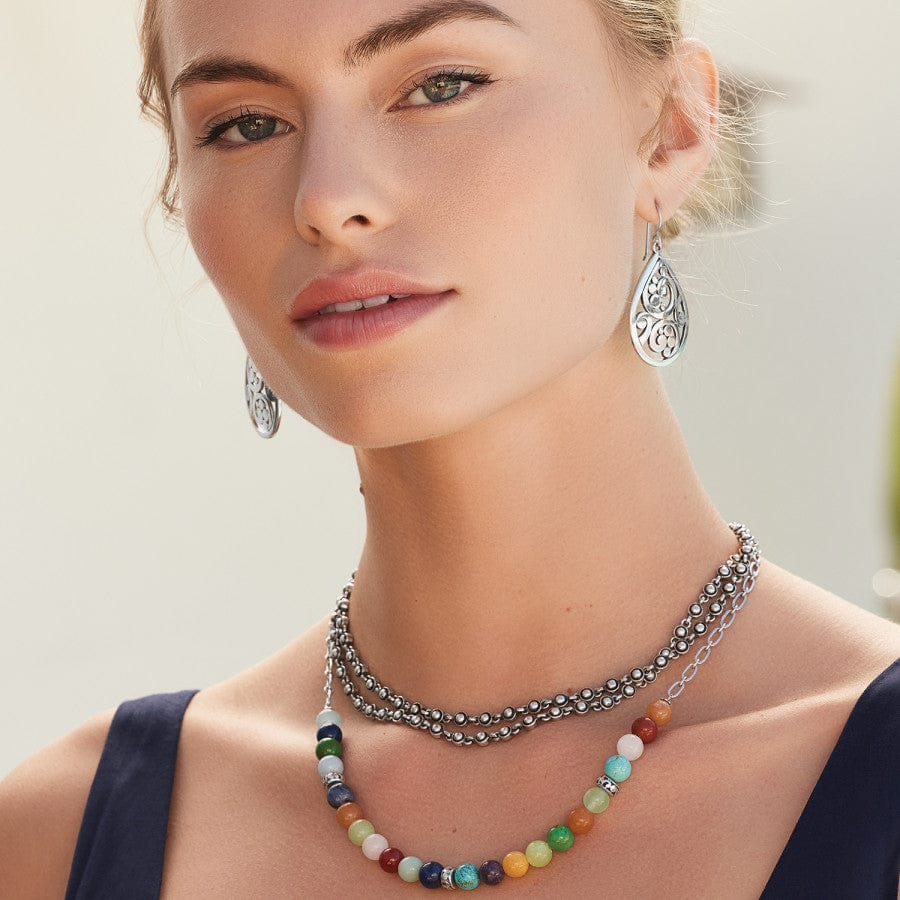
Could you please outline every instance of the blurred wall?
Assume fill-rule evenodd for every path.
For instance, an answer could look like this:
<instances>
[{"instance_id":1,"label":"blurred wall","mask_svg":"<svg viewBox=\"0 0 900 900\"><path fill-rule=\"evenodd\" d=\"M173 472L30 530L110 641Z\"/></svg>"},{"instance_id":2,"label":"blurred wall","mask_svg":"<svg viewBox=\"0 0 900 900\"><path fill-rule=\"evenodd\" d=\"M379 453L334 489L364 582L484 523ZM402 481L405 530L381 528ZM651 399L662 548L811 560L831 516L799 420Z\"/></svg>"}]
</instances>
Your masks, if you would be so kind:
<instances>
[{"instance_id":1,"label":"blurred wall","mask_svg":"<svg viewBox=\"0 0 900 900\"><path fill-rule=\"evenodd\" d=\"M4 740L0 746L0 773L96 711L141 694L211 684L262 659L329 612L363 545L364 523L353 452L287 411L277 440L264 443L252 433L242 400L243 347L185 240L153 218L146 244L141 219L158 183L162 137L138 118L135 86L139 71L134 3L104 0L87 8L59 0L5 1L0 36L0 91L4 96L0 279L3 295L0 470L0 592L4 617L0 671ZM692 317L688 349L664 375L699 470L724 517L747 522L773 562L879 613L870 584L873 572L888 562L885 425L890 371L897 361L900 309L888 263L900 234L895 36L900 17L896 0L857 3L851 22L808 0L726 0L696 7L694 31L709 42L721 64L763 79L789 96L765 104L758 156L768 224L740 237L676 250Z\"/></svg>"}]
</instances>

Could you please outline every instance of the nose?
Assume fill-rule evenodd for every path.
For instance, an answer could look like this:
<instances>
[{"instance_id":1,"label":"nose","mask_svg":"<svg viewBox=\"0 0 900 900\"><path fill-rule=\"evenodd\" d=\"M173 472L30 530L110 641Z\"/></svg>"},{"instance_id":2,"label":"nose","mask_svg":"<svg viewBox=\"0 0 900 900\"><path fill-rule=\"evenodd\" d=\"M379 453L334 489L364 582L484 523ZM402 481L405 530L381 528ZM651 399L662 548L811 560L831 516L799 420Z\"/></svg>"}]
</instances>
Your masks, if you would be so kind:
<instances>
[{"instance_id":1,"label":"nose","mask_svg":"<svg viewBox=\"0 0 900 900\"><path fill-rule=\"evenodd\" d=\"M327 241L336 244L356 243L390 226L396 219L396 210L391 198L397 196L391 189L391 166L385 153L380 153L376 134L369 130L349 125L346 117L336 117L308 123L294 206L295 225L302 238L314 246Z\"/></svg>"}]
</instances>

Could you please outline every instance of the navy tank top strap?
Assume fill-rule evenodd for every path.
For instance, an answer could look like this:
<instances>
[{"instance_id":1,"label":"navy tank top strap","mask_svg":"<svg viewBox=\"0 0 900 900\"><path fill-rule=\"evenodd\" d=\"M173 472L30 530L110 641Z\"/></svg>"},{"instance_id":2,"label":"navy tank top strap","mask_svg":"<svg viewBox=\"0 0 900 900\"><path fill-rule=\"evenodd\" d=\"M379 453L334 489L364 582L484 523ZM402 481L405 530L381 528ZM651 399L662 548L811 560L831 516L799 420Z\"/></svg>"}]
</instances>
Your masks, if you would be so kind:
<instances>
[{"instance_id":1,"label":"navy tank top strap","mask_svg":"<svg viewBox=\"0 0 900 900\"><path fill-rule=\"evenodd\" d=\"M875 677L856 701L839 738L766 885L760 900L797 900L830 898L878 900L896 898L900 873L900 679L900 658Z\"/></svg>"},{"instance_id":2,"label":"navy tank top strap","mask_svg":"<svg viewBox=\"0 0 900 900\"><path fill-rule=\"evenodd\" d=\"M102 897L106 900L158 900L161 889L163 861L178 741L185 709L199 688L155 694L121 702L115 712L90 790L77 840L65 900L85 900Z\"/></svg>"}]
</instances>

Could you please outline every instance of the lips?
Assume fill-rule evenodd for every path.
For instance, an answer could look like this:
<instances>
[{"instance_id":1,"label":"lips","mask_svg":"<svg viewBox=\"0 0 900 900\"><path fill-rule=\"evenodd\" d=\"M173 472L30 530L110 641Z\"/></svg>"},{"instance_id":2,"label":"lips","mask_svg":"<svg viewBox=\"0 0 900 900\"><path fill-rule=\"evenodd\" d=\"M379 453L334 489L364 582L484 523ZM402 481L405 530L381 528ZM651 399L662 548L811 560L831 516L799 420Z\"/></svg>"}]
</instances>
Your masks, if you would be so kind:
<instances>
[{"instance_id":1,"label":"lips","mask_svg":"<svg viewBox=\"0 0 900 900\"><path fill-rule=\"evenodd\" d=\"M299 293L290 306L289 315L292 320L302 320L313 316L320 310L332 305L364 300L385 295L433 295L443 293L450 289L445 285L428 283L398 271L387 268L357 267L314 279Z\"/></svg>"}]
</instances>

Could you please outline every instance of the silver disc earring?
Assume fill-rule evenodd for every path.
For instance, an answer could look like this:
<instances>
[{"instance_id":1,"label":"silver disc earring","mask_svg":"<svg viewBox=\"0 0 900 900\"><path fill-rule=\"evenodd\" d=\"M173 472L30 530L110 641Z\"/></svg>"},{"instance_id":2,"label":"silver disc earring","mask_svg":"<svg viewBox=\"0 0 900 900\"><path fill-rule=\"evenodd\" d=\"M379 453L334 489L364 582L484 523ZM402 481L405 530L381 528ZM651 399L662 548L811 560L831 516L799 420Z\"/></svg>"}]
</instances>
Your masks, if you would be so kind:
<instances>
[{"instance_id":1,"label":"silver disc earring","mask_svg":"<svg viewBox=\"0 0 900 900\"><path fill-rule=\"evenodd\" d=\"M665 366L671 364L681 354L687 339L689 316L682 289L667 260L663 258L660 234L663 222L659 204L655 203L660 220L653 238L652 253L643 270L633 294L630 309L630 330L632 342L639 356L647 363L654 366ZM647 222L644 259L647 259L651 223Z\"/></svg>"},{"instance_id":2,"label":"silver disc earring","mask_svg":"<svg viewBox=\"0 0 900 900\"><path fill-rule=\"evenodd\" d=\"M277 432L280 422L280 403L279 399L263 380L255 365L248 354L245 367L245 399L251 421L259 435L264 438L270 438Z\"/></svg>"}]
</instances>

